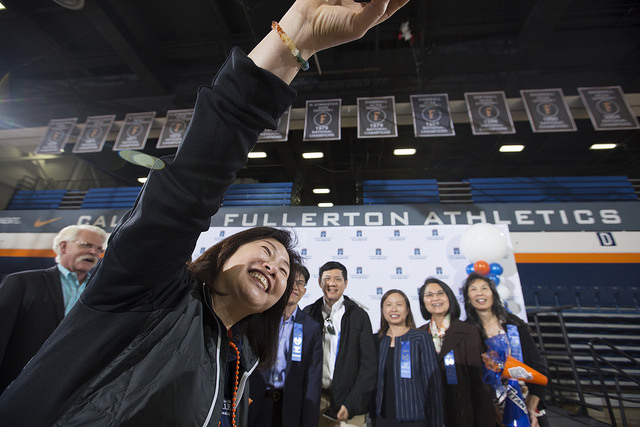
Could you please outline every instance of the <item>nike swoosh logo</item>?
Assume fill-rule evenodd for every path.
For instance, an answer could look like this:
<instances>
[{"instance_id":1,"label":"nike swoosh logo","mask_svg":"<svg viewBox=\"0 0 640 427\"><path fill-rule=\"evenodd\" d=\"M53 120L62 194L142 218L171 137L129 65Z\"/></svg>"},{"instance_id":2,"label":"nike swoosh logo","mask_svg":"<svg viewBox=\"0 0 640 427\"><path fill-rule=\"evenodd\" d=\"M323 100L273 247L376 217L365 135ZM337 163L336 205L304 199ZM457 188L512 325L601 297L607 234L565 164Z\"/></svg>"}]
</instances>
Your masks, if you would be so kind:
<instances>
[{"instance_id":1,"label":"nike swoosh logo","mask_svg":"<svg viewBox=\"0 0 640 427\"><path fill-rule=\"evenodd\" d=\"M38 228L46 225L59 220L63 218L62 217L59 217L51 219L42 221L41 221L39 217L34 223L34 227Z\"/></svg>"}]
</instances>

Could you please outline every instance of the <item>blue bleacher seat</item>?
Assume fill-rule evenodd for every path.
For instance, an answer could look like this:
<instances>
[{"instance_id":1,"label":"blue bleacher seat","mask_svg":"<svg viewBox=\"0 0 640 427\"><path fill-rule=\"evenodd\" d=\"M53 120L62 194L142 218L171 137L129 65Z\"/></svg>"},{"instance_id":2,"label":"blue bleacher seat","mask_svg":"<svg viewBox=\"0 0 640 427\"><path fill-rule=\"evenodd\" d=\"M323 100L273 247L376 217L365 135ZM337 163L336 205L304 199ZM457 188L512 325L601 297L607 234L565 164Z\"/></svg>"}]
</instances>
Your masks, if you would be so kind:
<instances>
[{"instance_id":1,"label":"blue bleacher seat","mask_svg":"<svg viewBox=\"0 0 640 427\"><path fill-rule=\"evenodd\" d=\"M590 201L619 200L638 200L632 185L626 176L588 176L586 177L550 177L520 178L469 178L473 201L477 203L495 202L499 203L512 202L567 202Z\"/></svg>"},{"instance_id":2,"label":"blue bleacher seat","mask_svg":"<svg viewBox=\"0 0 640 427\"><path fill-rule=\"evenodd\" d=\"M24 210L47 209L58 209L67 190L18 190L14 195L6 210Z\"/></svg>"},{"instance_id":3,"label":"blue bleacher seat","mask_svg":"<svg viewBox=\"0 0 640 427\"><path fill-rule=\"evenodd\" d=\"M364 204L406 204L429 203L439 203L440 199L437 180L433 179L414 179L412 180L367 180L363 181L363 200Z\"/></svg>"}]
</instances>

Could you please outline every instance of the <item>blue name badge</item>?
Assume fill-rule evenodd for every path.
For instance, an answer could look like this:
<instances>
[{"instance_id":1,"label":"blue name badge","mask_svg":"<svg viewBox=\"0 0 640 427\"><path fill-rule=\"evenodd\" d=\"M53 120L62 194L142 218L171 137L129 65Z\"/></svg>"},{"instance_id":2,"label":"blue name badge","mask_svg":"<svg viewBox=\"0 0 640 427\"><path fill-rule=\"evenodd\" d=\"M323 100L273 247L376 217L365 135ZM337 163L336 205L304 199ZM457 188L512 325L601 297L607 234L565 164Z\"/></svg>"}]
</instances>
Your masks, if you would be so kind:
<instances>
[{"instance_id":1,"label":"blue name badge","mask_svg":"<svg viewBox=\"0 0 640 427\"><path fill-rule=\"evenodd\" d=\"M302 358L303 329L302 324L298 323L294 323L293 335L291 356L291 360L294 361L300 362Z\"/></svg>"},{"instance_id":2,"label":"blue name badge","mask_svg":"<svg viewBox=\"0 0 640 427\"><path fill-rule=\"evenodd\" d=\"M510 354L516 359L521 362L524 362L523 358L520 339L518 330L517 326L512 324L507 324L507 334L509 342L510 348Z\"/></svg>"},{"instance_id":3,"label":"blue name badge","mask_svg":"<svg viewBox=\"0 0 640 427\"><path fill-rule=\"evenodd\" d=\"M457 385L457 379L454 354L453 350L452 350L446 354L444 358L444 362L446 375L447 379L447 384L452 385Z\"/></svg>"},{"instance_id":4,"label":"blue name badge","mask_svg":"<svg viewBox=\"0 0 640 427\"><path fill-rule=\"evenodd\" d=\"M406 378L411 379L411 358L410 341L401 341L401 351L400 355L401 359L400 368L401 374L401 378Z\"/></svg>"}]
</instances>

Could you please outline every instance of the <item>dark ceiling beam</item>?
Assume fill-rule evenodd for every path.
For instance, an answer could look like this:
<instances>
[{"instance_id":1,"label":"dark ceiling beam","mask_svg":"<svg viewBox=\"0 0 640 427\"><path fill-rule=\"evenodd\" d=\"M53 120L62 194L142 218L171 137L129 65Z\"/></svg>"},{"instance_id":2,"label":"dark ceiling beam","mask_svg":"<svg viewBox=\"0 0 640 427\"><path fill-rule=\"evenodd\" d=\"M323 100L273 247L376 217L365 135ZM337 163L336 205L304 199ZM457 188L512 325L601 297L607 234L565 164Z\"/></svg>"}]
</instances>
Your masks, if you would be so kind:
<instances>
[{"instance_id":1,"label":"dark ceiling beam","mask_svg":"<svg viewBox=\"0 0 640 427\"><path fill-rule=\"evenodd\" d=\"M557 28L560 21L565 14L572 0L537 0L532 10L517 39L519 45L522 49L542 47L549 39L552 35L553 31Z\"/></svg>"},{"instance_id":2,"label":"dark ceiling beam","mask_svg":"<svg viewBox=\"0 0 640 427\"><path fill-rule=\"evenodd\" d=\"M87 18L92 22L96 29L113 48L129 68L135 74L144 82L155 87L159 91L163 93L168 93L168 88L163 84L158 71L160 68L149 56L145 54L143 49L137 45L135 37L113 8L109 2L104 0L93 0L86 3L83 11Z\"/></svg>"},{"instance_id":3,"label":"dark ceiling beam","mask_svg":"<svg viewBox=\"0 0 640 427\"><path fill-rule=\"evenodd\" d=\"M56 70L61 70L60 62L69 68L78 69L78 64L72 57L72 55L67 53L63 46L59 44L54 36L50 34L46 27L40 23L40 19L31 2L27 2L20 0L1 0L7 10L19 16L27 22L39 35L51 49L53 54L48 56L53 57L58 56L57 61L54 61L54 66ZM3 71L13 72L14 67L21 67L25 61L31 62L34 58L24 58L16 64ZM90 74L84 69L83 73L88 76ZM51 16L47 13L44 19ZM4 62L8 58L3 58ZM42 61L44 58L40 58Z\"/></svg>"}]
</instances>

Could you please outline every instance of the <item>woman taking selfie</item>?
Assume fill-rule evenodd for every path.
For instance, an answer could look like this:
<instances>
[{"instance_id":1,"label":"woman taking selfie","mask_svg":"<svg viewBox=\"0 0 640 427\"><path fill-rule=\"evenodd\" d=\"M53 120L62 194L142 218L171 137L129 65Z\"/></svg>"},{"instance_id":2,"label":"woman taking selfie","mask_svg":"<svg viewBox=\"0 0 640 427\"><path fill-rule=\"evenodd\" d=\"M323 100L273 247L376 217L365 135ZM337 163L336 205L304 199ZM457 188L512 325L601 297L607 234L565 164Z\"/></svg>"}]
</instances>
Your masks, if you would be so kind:
<instances>
[{"instance_id":1,"label":"woman taking selfie","mask_svg":"<svg viewBox=\"0 0 640 427\"><path fill-rule=\"evenodd\" d=\"M268 366L275 356L280 318L288 298L299 260L287 232L266 227L239 233L216 245L187 267L200 233L209 229L211 217L217 212L226 188L234 182L237 171L243 168L260 132L267 128L276 129L277 120L295 99L295 91L288 85L315 52L356 39L390 16L408 0L372 0L364 4L352 1L298 0L272 29L248 56L236 47L209 86L200 87L191 124L174 157L155 165L132 210L127 213L111 235L110 243L80 300L14 382L0 395L0 423L13 426L89 425L110 426L233 426L246 424L247 401L246 378L261 363Z\"/></svg>"},{"instance_id":2,"label":"woman taking selfie","mask_svg":"<svg viewBox=\"0 0 640 427\"><path fill-rule=\"evenodd\" d=\"M429 322L419 328L431 335L438 356L443 388L445 423L446 427L480 427L496 425L491 397L482 380L482 362L481 357L484 347L479 331L473 326L459 320L460 307L454 293L447 284L437 278L428 278L418 292L422 317Z\"/></svg>"},{"instance_id":3,"label":"woman taking selfie","mask_svg":"<svg viewBox=\"0 0 640 427\"><path fill-rule=\"evenodd\" d=\"M527 325L518 317L507 312L500 298L495 285L490 279L476 273L471 273L466 280L463 289L467 322L477 327L480 331L489 352L499 355L503 362L507 355L515 356L530 367L545 375L547 371L545 364L529 332ZM543 408L543 400L546 386L529 383L520 383L525 398L528 416L532 427L547 426L548 424ZM494 401L498 414L498 419L502 420L506 399L506 384L507 380L496 377L491 383L494 391Z\"/></svg>"},{"instance_id":4,"label":"woman taking selfie","mask_svg":"<svg viewBox=\"0 0 640 427\"><path fill-rule=\"evenodd\" d=\"M377 336L379 343L378 378L375 402L375 427L398 426L411 427L426 426L441 427L443 423L441 387L439 369L433 344L425 332L416 329L407 296L401 290L390 290L383 295L381 302L381 326Z\"/></svg>"}]
</instances>

